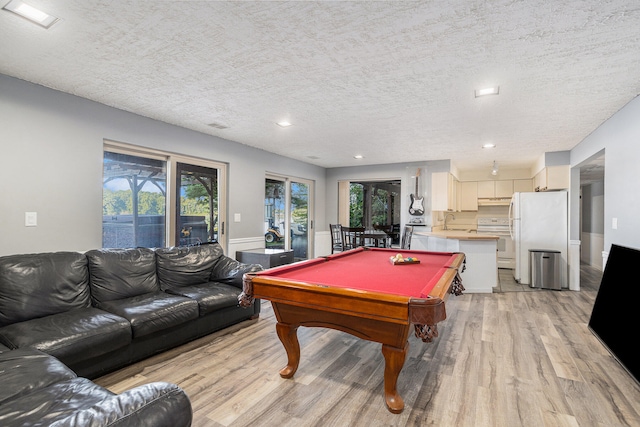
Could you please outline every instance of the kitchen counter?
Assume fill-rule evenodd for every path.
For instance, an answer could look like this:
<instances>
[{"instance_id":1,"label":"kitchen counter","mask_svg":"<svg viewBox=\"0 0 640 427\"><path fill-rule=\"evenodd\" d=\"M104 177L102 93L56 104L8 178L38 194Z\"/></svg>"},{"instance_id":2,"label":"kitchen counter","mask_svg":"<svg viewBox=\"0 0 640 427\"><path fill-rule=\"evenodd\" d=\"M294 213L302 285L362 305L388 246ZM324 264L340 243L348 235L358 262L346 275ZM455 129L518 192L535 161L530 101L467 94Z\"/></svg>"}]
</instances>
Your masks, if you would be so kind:
<instances>
[{"instance_id":1,"label":"kitchen counter","mask_svg":"<svg viewBox=\"0 0 640 427\"><path fill-rule=\"evenodd\" d=\"M463 285L468 293L491 293L498 284L497 251L497 244L499 237L495 235L480 234L463 230L441 230L439 231L414 231L411 240L411 249L444 252L463 252L466 256L466 271L461 274Z\"/></svg>"}]
</instances>

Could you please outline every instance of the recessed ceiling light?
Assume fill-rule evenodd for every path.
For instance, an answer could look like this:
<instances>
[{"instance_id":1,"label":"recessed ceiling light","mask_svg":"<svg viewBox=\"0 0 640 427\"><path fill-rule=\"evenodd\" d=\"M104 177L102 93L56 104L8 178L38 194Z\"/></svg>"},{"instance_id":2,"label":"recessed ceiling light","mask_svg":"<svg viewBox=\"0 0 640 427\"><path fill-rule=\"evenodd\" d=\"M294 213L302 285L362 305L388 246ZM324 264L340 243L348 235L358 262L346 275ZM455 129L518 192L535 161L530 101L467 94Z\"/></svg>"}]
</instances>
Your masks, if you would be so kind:
<instances>
[{"instance_id":1,"label":"recessed ceiling light","mask_svg":"<svg viewBox=\"0 0 640 427\"><path fill-rule=\"evenodd\" d=\"M354 159L362 159L365 157L362 155L354 155Z\"/></svg>"},{"instance_id":2,"label":"recessed ceiling light","mask_svg":"<svg viewBox=\"0 0 640 427\"><path fill-rule=\"evenodd\" d=\"M277 122L276 124L281 127L287 127L292 126L292 123L291 123L287 121L279 121L281 122Z\"/></svg>"},{"instance_id":3,"label":"recessed ceiling light","mask_svg":"<svg viewBox=\"0 0 640 427\"><path fill-rule=\"evenodd\" d=\"M490 87L482 89L476 89L475 92L475 96L476 98L481 96L490 95L498 95L499 93L499 86L494 86L496 87Z\"/></svg>"},{"instance_id":4,"label":"recessed ceiling light","mask_svg":"<svg viewBox=\"0 0 640 427\"><path fill-rule=\"evenodd\" d=\"M482 145L482 148L495 148L496 146L495 144L491 143L486 143Z\"/></svg>"},{"instance_id":5,"label":"recessed ceiling light","mask_svg":"<svg viewBox=\"0 0 640 427\"><path fill-rule=\"evenodd\" d=\"M4 6L3 9L14 13L24 18L45 28L51 27L51 26L60 19L48 14L32 6L26 4L18 0L12 0Z\"/></svg>"}]
</instances>

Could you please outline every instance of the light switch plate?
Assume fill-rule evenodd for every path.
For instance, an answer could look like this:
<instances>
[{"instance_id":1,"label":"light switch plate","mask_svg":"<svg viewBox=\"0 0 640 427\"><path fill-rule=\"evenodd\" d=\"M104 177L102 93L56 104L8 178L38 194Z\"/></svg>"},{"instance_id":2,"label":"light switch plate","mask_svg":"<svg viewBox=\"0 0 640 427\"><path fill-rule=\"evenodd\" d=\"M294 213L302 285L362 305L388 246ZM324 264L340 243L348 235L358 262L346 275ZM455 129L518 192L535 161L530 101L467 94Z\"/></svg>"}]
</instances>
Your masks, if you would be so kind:
<instances>
[{"instance_id":1,"label":"light switch plate","mask_svg":"<svg viewBox=\"0 0 640 427\"><path fill-rule=\"evenodd\" d=\"M25 212L25 226L28 227L33 227L37 226L37 212Z\"/></svg>"},{"instance_id":2,"label":"light switch plate","mask_svg":"<svg viewBox=\"0 0 640 427\"><path fill-rule=\"evenodd\" d=\"M612 218L612 229L617 229L618 227L618 218Z\"/></svg>"},{"instance_id":3,"label":"light switch plate","mask_svg":"<svg viewBox=\"0 0 640 427\"><path fill-rule=\"evenodd\" d=\"M239 213L235 213L234 216L234 222L238 223L241 222L241 214Z\"/></svg>"}]
</instances>

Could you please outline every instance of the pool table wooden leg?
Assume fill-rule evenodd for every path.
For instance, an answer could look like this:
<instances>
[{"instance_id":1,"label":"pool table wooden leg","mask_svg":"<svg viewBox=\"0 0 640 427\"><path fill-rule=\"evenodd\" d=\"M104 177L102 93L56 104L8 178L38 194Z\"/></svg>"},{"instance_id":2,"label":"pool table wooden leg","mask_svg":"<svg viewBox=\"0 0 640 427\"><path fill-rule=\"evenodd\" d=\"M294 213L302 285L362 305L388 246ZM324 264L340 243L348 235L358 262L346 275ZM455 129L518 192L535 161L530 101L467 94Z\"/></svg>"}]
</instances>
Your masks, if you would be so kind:
<instances>
[{"instance_id":1,"label":"pool table wooden leg","mask_svg":"<svg viewBox=\"0 0 640 427\"><path fill-rule=\"evenodd\" d=\"M289 324L277 322L276 327L277 334L285 349L287 354L288 362L286 366L280 370L280 376L287 379L293 377L298 367L300 359L300 347L297 335L298 326L293 326Z\"/></svg>"},{"instance_id":2,"label":"pool table wooden leg","mask_svg":"<svg viewBox=\"0 0 640 427\"><path fill-rule=\"evenodd\" d=\"M408 340L403 349L384 344L382 347L382 352L385 359L384 382L385 401L389 411L396 414L402 412L404 408L404 401L397 391L397 382L399 374L402 369L408 352L409 345Z\"/></svg>"}]
</instances>

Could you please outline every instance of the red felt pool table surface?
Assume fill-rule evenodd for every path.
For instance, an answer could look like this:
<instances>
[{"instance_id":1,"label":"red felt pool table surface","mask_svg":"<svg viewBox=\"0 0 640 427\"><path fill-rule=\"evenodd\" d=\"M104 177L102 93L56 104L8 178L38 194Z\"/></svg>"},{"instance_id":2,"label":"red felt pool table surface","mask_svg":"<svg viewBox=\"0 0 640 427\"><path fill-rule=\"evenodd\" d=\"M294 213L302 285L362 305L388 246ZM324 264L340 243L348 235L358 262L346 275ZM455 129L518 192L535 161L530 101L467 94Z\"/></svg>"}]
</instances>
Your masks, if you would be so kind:
<instances>
[{"instance_id":1,"label":"red felt pool table surface","mask_svg":"<svg viewBox=\"0 0 640 427\"><path fill-rule=\"evenodd\" d=\"M289 265L269 270L257 275L276 277L280 279L323 286L337 287L362 291L378 292L417 298L427 298L433 288L448 268L455 267L458 253L417 251L403 251L395 249L369 248L360 248L355 250L336 254L302 263ZM421 262L393 265L389 258L398 253L406 257L416 258Z\"/></svg>"}]
</instances>

